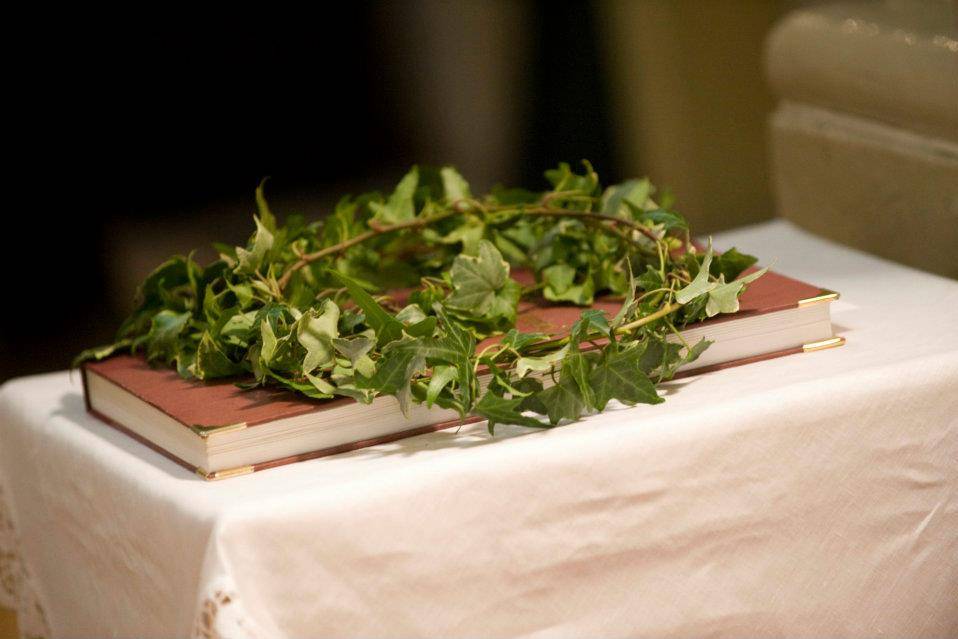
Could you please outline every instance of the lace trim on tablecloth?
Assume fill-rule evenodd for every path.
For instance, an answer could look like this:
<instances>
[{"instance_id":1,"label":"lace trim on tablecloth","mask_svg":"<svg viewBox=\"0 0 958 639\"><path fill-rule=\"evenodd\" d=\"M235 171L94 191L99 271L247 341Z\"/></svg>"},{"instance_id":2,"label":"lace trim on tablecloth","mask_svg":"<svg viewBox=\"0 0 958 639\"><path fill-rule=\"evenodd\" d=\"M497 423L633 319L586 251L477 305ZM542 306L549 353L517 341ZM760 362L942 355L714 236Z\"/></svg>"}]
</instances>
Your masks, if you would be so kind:
<instances>
[{"instance_id":1,"label":"lace trim on tablecloth","mask_svg":"<svg viewBox=\"0 0 958 639\"><path fill-rule=\"evenodd\" d=\"M21 637L26 638L45 638L51 635L44 611L41 605L31 578L19 551L20 545L13 518L11 509L4 493L3 486L0 484L0 606L16 611L17 623Z\"/></svg>"},{"instance_id":2,"label":"lace trim on tablecloth","mask_svg":"<svg viewBox=\"0 0 958 639\"><path fill-rule=\"evenodd\" d=\"M231 581L224 577L220 577L204 588L205 595L201 597L192 632L193 639L256 639L265 636L253 628L246 614L238 600L236 592Z\"/></svg>"}]
</instances>

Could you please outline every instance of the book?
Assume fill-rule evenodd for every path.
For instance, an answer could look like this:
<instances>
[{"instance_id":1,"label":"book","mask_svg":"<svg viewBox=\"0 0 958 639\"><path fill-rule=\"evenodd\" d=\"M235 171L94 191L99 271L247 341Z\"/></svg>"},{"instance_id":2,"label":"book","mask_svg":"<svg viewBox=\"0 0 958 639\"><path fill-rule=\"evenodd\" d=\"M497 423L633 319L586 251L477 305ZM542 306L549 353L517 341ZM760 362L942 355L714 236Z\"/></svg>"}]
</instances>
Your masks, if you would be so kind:
<instances>
[{"instance_id":1,"label":"book","mask_svg":"<svg viewBox=\"0 0 958 639\"><path fill-rule=\"evenodd\" d=\"M206 479L220 479L417 435L461 424L456 411L414 405L405 417L392 396L377 397L370 405L348 399L312 400L281 389L265 387L242 391L232 380L205 382L183 379L172 369L151 367L141 356L123 355L83 365L82 374L87 411ZM834 336L830 316L830 304L839 294L770 271L750 285L740 298L740 311L684 327L681 333L690 344L704 338L714 342L700 357L677 373L687 375L843 344L843 338ZM524 301L519 308L517 329L559 335L567 333L582 311L579 307ZM615 315L622 301L600 298L593 306Z\"/></svg>"}]
</instances>

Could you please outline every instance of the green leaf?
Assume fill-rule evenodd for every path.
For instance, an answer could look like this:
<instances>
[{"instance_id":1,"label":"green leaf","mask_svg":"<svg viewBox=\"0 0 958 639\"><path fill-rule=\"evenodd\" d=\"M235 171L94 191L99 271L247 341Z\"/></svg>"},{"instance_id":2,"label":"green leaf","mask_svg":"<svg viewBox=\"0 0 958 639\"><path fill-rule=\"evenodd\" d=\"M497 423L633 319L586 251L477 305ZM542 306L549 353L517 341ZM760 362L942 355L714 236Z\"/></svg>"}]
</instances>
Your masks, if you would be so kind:
<instances>
[{"instance_id":1,"label":"green leaf","mask_svg":"<svg viewBox=\"0 0 958 639\"><path fill-rule=\"evenodd\" d=\"M590 374L589 381L595 392L595 408L602 411L611 399L615 399L624 404L631 405L638 403L657 404L665 400L658 396L652 383L640 368L641 351L635 347L615 352L605 352L603 357Z\"/></svg>"},{"instance_id":2,"label":"green leaf","mask_svg":"<svg viewBox=\"0 0 958 639\"><path fill-rule=\"evenodd\" d=\"M637 281L634 277L630 261L627 258L626 262L628 279L627 284L626 296L621 307L614 317L611 323L611 328L617 328L626 323L628 317L632 314L636 299L635 293L637 285Z\"/></svg>"},{"instance_id":3,"label":"green leaf","mask_svg":"<svg viewBox=\"0 0 958 639\"><path fill-rule=\"evenodd\" d=\"M663 209L658 209L650 211L644 211L637 215L638 219L644 222L649 222L662 225L665 231L668 231L676 228L681 229L688 229L688 224L684 217L674 212Z\"/></svg>"},{"instance_id":4,"label":"green leaf","mask_svg":"<svg viewBox=\"0 0 958 639\"><path fill-rule=\"evenodd\" d=\"M172 362L178 351L178 340L190 317L190 312L178 313L165 309L153 316L150 331L147 337L147 355L149 360L161 360L167 363Z\"/></svg>"},{"instance_id":5,"label":"green leaf","mask_svg":"<svg viewBox=\"0 0 958 639\"><path fill-rule=\"evenodd\" d=\"M332 394L319 389L329 389L330 385L320 378L312 376L307 376L307 383L300 380L286 377L273 371L267 371L267 377L286 389L306 396L313 399L328 399L332 397ZM313 377L312 381L308 377Z\"/></svg>"},{"instance_id":6,"label":"green leaf","mask_svg":"<svg viewBox=\"0 0 958 639\"><path fill-rule=\"evenodd\" d=\"M331 341L337 351L350 360L351 364L355 366L356 361L370 352L376 343L374 338L367 335L359 335L347 338L335 338Z\"/></svg>"},{"instance_id":7,"label":"green leaf","mask_svg":"<svg viewBox=\"0 0 958 639\"><path fill-rule=\"evenodd\" d=\"M264 364L268 367L273 357L277 350L278 340L268 319L269 318L263 318L260 324L261 338L261 345L260 356Z\"/></svg>"},{"instance_id":8,"label":"green leaf","mask_svg":"<svg viewBox=\"0 0 958 639\"><path fill-rule=\"evenodd\" d=\"M703 338L689 349L687 349L687 352L684 357L682 365L694 362L713 342L707 340Z\"/></svg>"},{"instance_id":9,"label":"green leaf","mask_svg":"<svg viewBox=\"0 0 958 639\"><path fill-rule=\"evenodd\" d=\"M652 189L651 184L647 178L628 180L618 185L607 188L602 197L602 212L607 215L612 215L618 217L631 217L631 209L627 203L640 210L644 209Z\"/></svg>"},{"instance_id":10,"label":"green leaf","mask_svg":"<svg viewBox=\"0 0 958 639\"><path fill-rule=\"evenodd\" d=\"M659 370L659 377L662 379L671 379L680 367L695 361L713 342L703 339L690 348L686 349L684 354L681 353L681 345L673 343L666 344L666 350L662 364Z\"/></svg>"},{"instance_id":11,"label":"green leaf","mask_svg":"<svg viewBox=\"0 0 958 639\"><path fill-rule=\"evenodd\" d=\"M519 353L528 346L537 342L547 339L550 335L543 333L523 333L514 328L508 331L502 339L500 343L504 346L513 349Z\"/></svg>"},{"instance_id":12,"label":"green leaf","mask_svg":"<svg viewBox=\"0 0 958 639\"><path fill-rule=\"evenodd\" d=\"M337 271L330 271L347 289L352 299L364 312L367 325L376 331L378 345L381 347L402 337L404 327L402 323L383 309L365 290L357 281Z\"/></svg>"},{"instance_id":13,"label":"green leaf","mask_svg":"<svg viewBox=\"0 0 958 639\"><path fill-rule=\"evenodd\" d=\"M475 411L478 415L487 419L489 432L493 434L496 424L511 424L539 428L547 427L544 423L532 417L523 415L520 407L524 400L520 398L507 399L496 395L491 392L486 392L475 407Z\"/></svg>"},{"instance_id":14,"label":"green leaf","mask_svg":"<svg viewBox=\"0 0 958 639\"><path fill-rule=\"evenodd\" d=\"M462 253L466 255L476 255L479 250L480 243L484 236L486 227L484 223L474 218L470 217L467 221L455 228L440 239L443 244L452 244L461 243L462 247Z\"/></svg>"},{"instance_id":15,"label":"green leaf","mask_svg":"<svg viewBox=\"0 0 958 639\"><path fill-rule=\"evenodd\" d=\"M434 367L427 389L426 400L427 405L430 407L435 403L441 391L451 382L459 377L459 371L456 366L444 365L439 365Z\"/></svg>"},{"instance_id":16,"label":"green leaf","mask_svg":"<svg viewBox=\"0 0 958 639\"><path fill-rule=\"evenodd\" d=\"M456 169L450 166L440 169L440 175L442 180L444 195L446 202L451 204L464 199L472 198L468 183Z\"/></svg>"},{"instance_id":17,"label":"green leaf","mask_svg":"<svg viewBox=\"0 0 958 639\"><path fill-rule=\"evenodd\" d=\"M606 311L599 309L589 309L582 312L579 319L574 323L570 331L570 339L574 342L580 342L584 340L592 333L597 332L603 335L608 336L611 330L608 320Z\"/></svg>"},{"instance_id":18,"label":"green leaf","mask_svg":"<svg viewBox=\"0 0 958 639\"><path fill-rule=\"evenodd\" d=\"M516 362L516 370L517 374L520 378L525 377L530 371L543 372L551 370L555 365L565 357L569 350L568 345L558 350L548 354L536 357L532 357L528 356L519 358Z\"/></svg>"},{"instance_id":19,"label":"green leaf","mask_svg":"<svg viewBox=\"0 0 958 639\"><path fill-rule=\"evenodd\" d=\"M734 247L716 256L710 268L712 275L716 277L723 276L726 282L732 282L743 272L748 268L752 266L758 261L756 257L741 253Z\"/></svg>"},{"instance_id":20,"label":"green leaf","mask_svg":"<svg viewBox=\"0 0 958 639\"><path fill-rule=\"evenodd\" d=\"M426 314L418 304L408 304L395 315L395 318L404 324L409 325L418 323L427 318Z\"/></svg>"},{"instance_id":21,"label":"green leaf","mask_svg":"<svg viewBox=\"0 0 958 639\"><path fill-rule=\"evenodd\" d=\"M586 406L580 394L578 384L570 377L563 377L559 383L545 389L536 396L545 408L551 424L557 424L563 419L576 420L586 411Z\"/></svg>"},{"instance_id":22,"label":"green leaf","mask_svg":"<svg viewBox=\"0 0 958 639\"><path fill-rule=\"evenodd\" d=\"M561 192L572 191L588 195L592 195L598 187L598 177L589 162L583 160L582 164L586 171L584 175L575 174L567 163L560 163L557 169L550 169L545 172L546 179L553 185L554 191Z\"/></svg>"},{"instance_id":23,"label":"green leaf","mask_svg":"<svg viewBox=\"0 0 958 639\"><path fill-rule=\"evenodd\" d=\"M570 265L560 263L544 268L541 274L543 281L546 287L545 294L548 299L556 300L570 288L573 284L576 273L576 269Z\"/></svg>"},{"instance_id":24,"label":"green leaf","mask_svg":"<svg viewBox=\"0 0 958 639\"><path fill-rule=\"evenodd\" d=\"M664 287L664 284L661 273L657 269L650 265L648 265L645 272L640 275L636 280L636 283L638 287L647 292L656 290Z\"/></svg>"},{"instance_id":25,"label":"green leaf","mask_svg":"<svg viewBox=\"0 0 958 639\"><path fill-rule=\"evenodd\" d=\"M686 304L698 296L706 293L714 287L715 283L709 281L709 269L712 259L713 254L710 240L708 249L700 268L691 283L677 292L675 298L678 303L682 304Z\"/></svg>"},{"instance_id":26,"label":"green leaf","mask_svg":"<svg viewBox=\"0 0 958 639\"><path fill-rule=\"evenodd\" d=\"M426 317L417 323L416 323L406 327L407 334L414 337L429 337L434 333L437 322L437 317Z\"/></svg>"},{"instance_id":27,"label":"green leaf","mask_svg":"<svg viewBox=\"0 0 958 639\"><path fill-rule=\"evenodd\" d=\"M413 167L401 180L385 204L378 202L370 202L369 206L374 214L373 219L384 225L390 225L410 220L415 217L414 197L419 181L419 172L417 167Z\"/></svg>"},{"instance_id":28,"label":"green leaf","mask_svg":"<svg viewBox=\"0 0 958 639\"><path fill-rule=\"evenodd\" d=\"M317 391L325 397L331 397L335 394L336 388L321 377L306 372L305 377Z\"/></svg>"},{"instance_id":29,"label":"green leaf","mask_svg":"<svg viewBox=\"0 0 958 639\"><path fill-rule=\"evenodd\" d=\"M491 319L503 318L510 322L514 321L521 288L515 281L509 278L509 266L495 246L487 240L482 240L479 244L478 256L461 255L455 258L450 274L453 291L444 304L451 309L465 313L472 317Z\"/></svg>"},{"instance_id":30,"label":"green leaf","mask_svg":"<svg viewBox=\"0 0 958 639\"><path fill-rule=\"evenodd\" d=\"M277 227L276 219L271 211L265 197L264 188L266 182L268 178L263 178L255 190L255 198L257 206L259 218L266 229L272 233L276 233Z\"/></svg>"},{"instance_id":31,"label":"green leaf","mask_svg":"<svg viewBox=\"0 0 958 639\"><path fill-rule=\"evenodd\" d=\"M589 377L591 367L590 354L583 353L574 348L562 361L561 376L562 379L572 378L578 387L581 398L586 407L591 408L595 407L596 402L596 398L590 382Z\"/></svg>"},{"instance_id":32,"label":"green leaf","mask_svg":"<svg viewBox=\"0 0 958 639\"><path fill-rule=\"evenodd\" d=\"M192 372L199 379L204 380L237 375L243 372L243 368L231 360L216 343L208 332L204 332L198 346Z\"/></svg>"},{"instance_id":33,"label":"green leaf","mask_svg":"<svg viewBox=\"0 0 958 639\"><path fill-rule=\"evenodd\" d=\"M739 309L739 296L747 284L762 276L768 269L764 268L732 282L724 282L724 274L715 287L708 291L708 301L706 305L706 316L711 317L720 313L736 313ZM703 265L703 273L707 270Z\"/></svg>"},{"instance_id":34,"label":"green leaf","mask_svg":"<svg viewBox=\"0 0 958 639\"><path fill-rule=\"evenodd\" d=\"M296 323L296 335L298 342L307 350L302 366L303 373L311 373L318 368L331 368L335 360L333 340L339 336L338 329L338 324L340 313L339 307L332 300L323 300L323 310L319 312L312 308L307 310Z\"/></svg>"},{"instance_id":35,"label":"green leaf","mask_svg":"<svg viewBox=\"0 0 958 639\"><path fill-rule=\"evenodd\" d=\"M391 348L387 350L379 363L376 371L372 378L359 380L358 387L371 389L383 394L393 394L399 402L400 408L404 415L408 416L411 403L411 393L410 384L414 376L425 368L425 358L418 349L395 347L401 342L394 342Z\"/></svg>"},{"instance_id":36,"label":"green leaf","mask_svg":"<svg viewBox=\"0 0 958 639\"><path fill-rule=\"evenodd\" d=\"M661 336L650 336L638 347L639 351L638 366L640 371L646 375L650 373L662 364L666 356L666 351L665 347L667 343Z\"/></svg>"},{"instance_id":37,"label":"green leaf","mask_svg":"<svg viewBox=\"0 0 958 639\"><path fill-rule=\"evenodd\" d=\"M580 306L589 305L594 301L595 287L592 277L587 274L581 283L569 285L560 291L552 284L548 284L543 290L543 296L550 301L564 301L573 303ZM562 273L560 282L563 282L566 274ZM543 272L549 271L554 267L548 267ZM573 273L576 269L572 269Z\"/></svg>"},{"instance_id":38,"label":"green leaf","mask_svg":"<svg viewBox=\"0 0 958 639\"><path fill-rule=\"evenodd\" d=\"M254 221L256 225L256 231L253 238L251 250L240 247L236 248L238 263L235 270L236 273L242 275L249 275L255 273L262 265L267 254L272 247L274 240L274 236L258 217L254 217Z\"/></svg>"},{"instance_id":39,"label":"green leaf","mask_svg":"<svg viewBox=\"0 0 958 639\"><path fill-rule=\"evenodd\" d=\"M87 349L78 354L71 363L71 367L74 368L87 361L99 361L129 347L132 341L128 339L124 339L108 345Z\"/></svg>"}]
</instances>

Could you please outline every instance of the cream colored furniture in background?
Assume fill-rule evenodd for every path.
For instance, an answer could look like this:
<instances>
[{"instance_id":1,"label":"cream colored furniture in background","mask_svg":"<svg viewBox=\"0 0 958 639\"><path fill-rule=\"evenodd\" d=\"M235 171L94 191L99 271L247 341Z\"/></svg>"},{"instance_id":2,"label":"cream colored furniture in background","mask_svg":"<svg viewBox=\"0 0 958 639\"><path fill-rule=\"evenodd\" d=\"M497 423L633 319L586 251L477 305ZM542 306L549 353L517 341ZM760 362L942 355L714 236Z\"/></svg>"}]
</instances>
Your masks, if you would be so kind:
<instances>
[{"instance_id":1,"label":"cream colored furniture in background","mask_svg":"<svg viewBox=\"0 0 958 639\"><path fill-rule=\"evenodd\" d=\"M797 10L782 20L770 34L767 45L767 72L770 83L781 100L771 120L770 141L774 191L779 214L814 232L875 254L951 277L958 277L958 28L955 4L946 1L886 0L882 2L828 4Z\"/></svg>"}]
</instances>

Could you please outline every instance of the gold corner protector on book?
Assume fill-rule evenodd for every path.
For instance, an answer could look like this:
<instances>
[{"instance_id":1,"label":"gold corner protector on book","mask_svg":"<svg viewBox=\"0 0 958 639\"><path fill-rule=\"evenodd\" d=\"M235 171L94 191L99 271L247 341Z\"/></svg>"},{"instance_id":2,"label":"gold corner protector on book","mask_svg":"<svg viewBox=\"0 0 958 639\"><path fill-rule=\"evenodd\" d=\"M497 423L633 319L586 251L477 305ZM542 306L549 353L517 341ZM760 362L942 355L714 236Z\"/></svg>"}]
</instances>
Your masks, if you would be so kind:
<instances>
[{"instance_id":1,"label":"gold corner protector on book","mask_svg":"<svg viewBox=\"0 0 958 639\"><path fill-rule=\"evenodd\" d=\"M844 337L837 336L828 339L805 344L802 347L803 352L812 352L837 347L843 345L846 341Z\"/></svg>"},{"instance_id":2,"label":"gold corner protector on book","mask_svg":"<svg viewBox=\"0 0 958 639\"><path fill-rule=\"evenodd\" d=\"M189 426L190 430L194 432L197 435L205 439L213 435L241 430L247 428L247 425L244 421L239 423L219 426L211 426L193 425Z\"/></svg>"},{"instance_id":3,"label":"gold corner protector on book","mask_svg":"<svg viewBox=\"0 0 958 639\"><path fill-rule=\"evenodd\" d=\"M800 300L797 302L798 307L804 307L815 304L830 302L839 299L840 293L826 289L822 289L820 294L813 297Z\"/></svg>"},{"instance_id":4,"label":"gold corner protector on book","mask_svg":"<svg viewBox=\"0 0 958 639\"><path fill-rule=\"evenodd\" d=\"M201 468L197 468L195 471L197 475L208 481L214 481L247 474L254 472L254 468L251 464L239 467L212 472L208 472Z\"/></svg>"}]
</instances>

